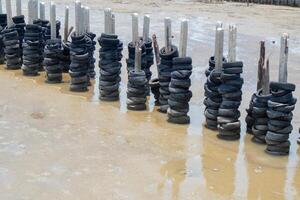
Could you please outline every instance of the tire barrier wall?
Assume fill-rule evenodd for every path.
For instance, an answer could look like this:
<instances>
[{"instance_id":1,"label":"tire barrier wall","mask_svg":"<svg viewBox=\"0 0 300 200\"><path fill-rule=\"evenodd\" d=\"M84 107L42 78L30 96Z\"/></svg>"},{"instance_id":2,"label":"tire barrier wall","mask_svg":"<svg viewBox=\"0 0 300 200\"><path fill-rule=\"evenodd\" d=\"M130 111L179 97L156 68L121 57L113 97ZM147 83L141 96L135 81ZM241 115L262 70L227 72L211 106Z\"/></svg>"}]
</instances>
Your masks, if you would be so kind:
<instances>
[{"instance_id":1,"label":"tire barrier wall","mask_svg":"<svg viewBox=\"0 0 300 200\"><path fill-rule=\"evenodd\" d=\"M167 112L168 114L168 122L178 124L186 124L190 123L190 118L187 114L189 110L189 102L192 96L192 92L189 89L191 85L191 81L190 77L192 73L192 59L189 57L181 58L175 57L173 59L171 77L169 88L170 96L169 94L168 103L169 107Z\"/></svg>"},{"instance_id":2,"label":"tire barrier wall","mask_svg":"<svg viewBox=\"0 0 300 200\"><path fill-rule=\"evenodd\" d=\"M145 71L141 70L136 72L133 68L133 70L129 71L128 77L127 92L127 109L132 110L140 111L141 110L146 110L147 92L147 81L148 83L146 76Z\"/></svg>"},{"instance_id":3,"label":"tire barrier wall","mask_svg":"<svg viewBox=\"0 0 300 200\"><path fill-rule=\"evenodd\" d=\"M98 42L100 46L99 53L99 63L98 65L100 69L99 86L99 90L100 94L99 99L105 101L115 101L119 100L119 88L121 77L120 78L122 64L121 61L122 57L123 43L119 40L117 35L113 35L107 34L102 33L100 37L98 38Z\"/></svg>"},{"instance_id":4,"label":"tire barrier wall","mask_svg":"<svg viewBox=\"0 0 300 200\"><path fill-rule=\"evenodd\" d=\"M18 33L16 29L14 28L7 28L2 31L4 47L4 49L6 64L6 68L10 70L16 70L21 68L22 64L22 60L20 47L20 43Z\"/></svg>"},{"instance_id":5,"label":"tire barrier wall","mask_svg":"<svg viewBox=\"0 0 300 200\"><path fill-rule=\"evenodd\" d=\"M70 55L71 61L69 73L71 78L70 83L70 91L79 92L83 92L88 91L89 78L88 77L88 69L90 61L89 59L89 55L86 43L90 42L90 38L85 35L76 36L74 32L71 36L72 41L70 47Z\"/></svg>"},{"instance_id":6,"label":"tire barrier wall","mask_svg":"<svg viewBox=\"0 0 300 200\"><path fill-rule=\"evenodd\" d=\"M62 53L61 40L59 39L53 39L55 40L49 39L51 40L47 40L46 45L44 51L44 62L43 62L46 73L46 82L49 83L61 83L62 81L62 67L60 63L60 57Z\"/></svg>"},{"instance_id":7,"label":"tire barrier wall","mask_svg":"<svg viewBox=\"0 0 300 200\"><path fill-rule=\"evenodd\" d=\"M243 69L243 62L228 62L223 64L222 72L220 77L221 83L218 90L222 97L222 101L219 108L217 120L218 124L218 132L219 130L218 138L226 140L235 140L240 138L240 123L239 119L240 115L239 107L241 103L242 97L242 93L241 89L244 82L241 76Z\"/></svg>"},{"instance_id":8,"label":"tire barrier wall","mask_svg":"<svg viewBox=\"0 0 300 200\"><path fill-rule=\"evenodd\" d=\"M292 119L293 115L292 111L294 110L297 99L293 97L292 91L295 91L295 85L290 83L270 82L271 97L268 103L267 115L268 117L268 131L265 139L267 144L266 152L273 155L288 155L289 153L290 145L289 136L293 128L291 124Z\"/></svg>"},{"instance_id":9,"label":"tire barrier wall","mask_svg":"<svg viewBox=\"0 0 300 200\"><path fill-rule=\"evenodd\" d=\"M169 86L171 79L171 75L173 64L173 58L178 57L178 49L176 46L172 45L171 51L168 53L166 53L166 47L164 47L160 50L160 54L161 61L159 65L158 64L158 68L159 86L160 84L159 93L160 93L159 100L159 106L158 111L166 114L169 106L168 101L170 95Z\"/></svg>"},{"instance_id":10,"label":"tire barrier wall","mask_svg":"<svg viewBox=\"0 0 300 200\"><path fill-rule=\"evenodd\" d=\"M41 26L34 24L28 24L27 23L24 37L23 48L23 64L22 68L24 76L35 76L39 75L39 71L43 68L43 45L42 28Z\"/></svg>"}]
</instances>

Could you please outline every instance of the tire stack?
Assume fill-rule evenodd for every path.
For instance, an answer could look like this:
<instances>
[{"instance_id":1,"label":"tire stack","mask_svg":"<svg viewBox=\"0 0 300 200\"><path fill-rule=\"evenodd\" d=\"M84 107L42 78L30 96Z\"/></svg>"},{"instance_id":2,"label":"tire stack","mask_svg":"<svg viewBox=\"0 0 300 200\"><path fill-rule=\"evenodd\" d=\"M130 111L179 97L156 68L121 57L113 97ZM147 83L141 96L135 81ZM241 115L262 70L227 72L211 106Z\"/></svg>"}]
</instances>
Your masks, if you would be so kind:
<instances>
[{"instance_id":1,"label":"tire stack","mask_svg":"<svg viewBox=\"0 0 300 200\"><path fill-rule=\"evenodd\" d=\"M86 45L87 36L85 35L76 36L74 32L71 36L72 40L70 47L70 55L71 61L69 73L71 78L70 83L70 91L77 92L83 92L88 91L88 83L89 81L87 71L88 73L89 59L89 54Z\"/></svg>"},{"instance_id":2,"label":"tire stack","mask_svg":"<svg viewBox=\"0 0 300 200\"><path fill-rule=\"evenodd\" d=\"M266 137L266 141L267 145L266 152L273 155L288 155L290 147L289 136L293 128L291 123L293 116L292 110L294 110L297 99L293 97L292 91L295 91L295 85L290 83L270 82L271 97L268 103L268 108L267 112L268 118L268 131Z\"/></svg>"},{"instance_id":3,"label":"tire stack","mask_svg":"<svg viewBox=\"0 0 300 200\"><path fill-rule=\"evenodd\" d=\"M10 70L16 70L21 68L22 64L22 60L20 47L20 43L18 33L16 29L14 28L7 28L2 31L4 47L4 50L6 62L6 68Z\"/></svg>"},{"instance_id":4,"label":"tire stack","mask_svg":"<svg viewBox=\"0 0 300 200\"><path fill-rule=\"evenodd\" d=\"M86 34L90 39L90 43L87 44L87 46L89 53L89 61L88 74L89 78L90 78L94 79L96 74L95 71L95 61L96 61L94 57L94 54L96 43L94 40L94 39L96 36L97 35L91 32L87 32Z\"/></svg>"},{"instance_id":5,"label":"tire stack","mask_svg":"<svg viewBox=\"0 0 300 200\"><path fill-rule=\"evenodd\" d=\"M62 53L60 57L60 65L61 63L63 73L68 73L70 68L70 62L71 64L70 57L70 42L62 42Z\"/></svg>"},{"instance_id":6,"label":"tire stack","mask_svg":"<svg viewBox=\"0 0 300 200\"><path fill-rule=\"evenodd\" d=\"M128 76L127 93L127 109L129 110L133 110L137 111L146 110L147 92L147 81L145 72L143 70L137 71L136 72L134 69L129 72Z\"/></svg>"},{"instance_id":7,"label":"tire stack","mask_svg":"<svg viewBox=\"0 0 300 200\"><path fill-rule=\"evenodd\" d=\"M113 35L107 34L102 33L100 37L98 38L98 42L100 46L99 55L99 65L100 71L99 84L99 88L100 94L99 99L105 101L115 101L119 100L119 85L121 80L121 76L120 78L122 64L121 64L123 45L123 43L119 40L117 35Z\"/></svg>"},{"instance_id":8,"label":"tire stack","mask_svg":"<svg viewBox=\"0 0 300 200\"><path fill-rule=\"evenodd\" d=\"M252 113L253 113L253 101L255 97L255 94L253 94L251 98L251 100L249 104L249 107L246 109L247 115L245 119L246 125L247 133L252 135L253 134L252 129L252 128L254 124L254 120L255 120Z\"/></svg>"},{"instance_id":9,"label":"tire stack","mask_svg":"<svg viewBox=\"0 0 300 200\"><path fill-rule=\"evenodd\" d=\"M4 49L3 36L2 32L5 28L7 25L7 15L5 14L0 14L0 64L4 64L5 62L5 56Z\"/></svg>"},{"instance_id":10,"label":"tire stack","mask_svg":"<svg viewBox=\"0 0 300 200\"><path fill-rule=\"evenodd\" d=\"M220 78L221 82L222 82L218 89L218 90L222 97L222 101L219 108L218 113L217 122L218 120L218 132L219 130L218 138L226 140L236 140L240 138L240 123L239 119L240 115L239 107L241 103L242 97L242 93L241 89L244 81L242 77L240 76L243 71L243 62L232 62L230 63L224 63L223 65L222 72Z\"/></svg>"},{"instance_id":11,"label":"tire stack","mask_svg":"<svg viewBox=\"0 0 300 200\"><path fill-rule=\"evenodd\" d=\"M42 31L42 27L38 25L34 24L27 24L26 27L23 45L23 64L22 68L23 72L23 75L28 76L36 76L40 74L38 73L42 67L43 61L43 44Z\"/></svg>"},{"instance_id":12,"label":"tire stack","mask_svg":"<svg viewBox=\"0 0 300 200\"><path fill-rule=\"evenodd\" d=\"M160 84L159 93L160 91L159 101L159 106L158 111L166 114L169 106L168 101L170 95L169 86L171 79L171 74L173 66L173 58L178 57L178 50L176 46L172 45L171 51L168 54L166 51L166 47L163 47L160 51L160 55L161 61L158 67L159 86Z\"/></svg>"},{"instance_id":13,"label":"tire stack","mask_svg":"<svg viewBox=\"0 0 300 200\"><path fill-rule=\"evenodd\" d=\"M44 51L44 66L46 73L46 82L49 83L61 83L62 81L62 68L60 64L60 56L62 52L61 45L61 40L59 39L53 39L55 40L49 39L51 40L47 40L46 45Z\"/></svg>"},{"instance_id":14,"label":"tire stack","mask_svg":"<svg viewBox=\"0 0 300 200\"><path fill-rule=\"evenodd\" d=\"M0 27L0 64L4 64L5 62L5 58L4 47L3 38L2 31L3 29L1 25Z\"/></svg>"},{"instance_id":15,"label":"tire stack","mask_svg":"<svg viewBox=\"0 0 300 200\"><path fill-rule=\"evenodd\" d=\"M268 119L267 114L268 100L270 99L270 95L264 95L262 94L262 90L259 90L255 95L254 93L253 101L253 105L252 110L253 108L252 115L252 116L254 120L252 127L252 132L253 136L252 141L261 144L265 144L265 137L267 133L268 129Z\"/></svg>"},{"instance_id":16,"label":"tire stack","mask_svg":"<svg viewBox=\"0 0 300 200\"><path fill-rule=\"evenodd\" d=\"M152 76L151 67L154 63L154 56L152 44L152 41L149 37L145 42L144 40L146 55L146 66L144 70L146 75L147 81L148 82L147 85L147 95L150 95L150 88L149 83L151 79Z\"/></svg>"},{"instance_id":17,"label":"tire stack","mask_svg":"<svg viewBox=\"0 0 300 200\"><path fill-rule=\"evenodd\" d=\"M191 83L190 77L192 73L192 59L189 57L180 58L173 58L173 63L171 75L171 79L169 87L170 95L168 99L168 106L169 104L168 113L168 122L178 124L186 124L190 123L190 118L187 114L189 110L189 102L192 96L192 92L189 90Z\"/></svg>"},{"instance_id":18,"label":"tire stack","mask_svg":"<svg viewBox=\"0 0 300 200\"><path fill-rule=\"evenodd\" d=\"M21 16L16 16L12 18L13 22L14 22L14 26L16 29L18 33L20 44L20 48L22 53L22 45L24 37L25 32L25 28L26 24L24 19L24 15L19 15Z\"/></svg>"},{"instance_id":19,"label":"tire stack","mask_svg":"<svg viewBox=\"0 0 300 200\"><path fill-rule=\"evenodd\" d=\"M206 125L205 123L206 128L213 130L217 130L218 126L217 120L219 107L222 101L222 97L218 90L219 87L221 83L220 78L221 73L216 71L214 68L210 73L207 78L207 80L204 86L205 96L204 102L205 108L204 114L206 118Z\"/></svg>"}]
</instances>

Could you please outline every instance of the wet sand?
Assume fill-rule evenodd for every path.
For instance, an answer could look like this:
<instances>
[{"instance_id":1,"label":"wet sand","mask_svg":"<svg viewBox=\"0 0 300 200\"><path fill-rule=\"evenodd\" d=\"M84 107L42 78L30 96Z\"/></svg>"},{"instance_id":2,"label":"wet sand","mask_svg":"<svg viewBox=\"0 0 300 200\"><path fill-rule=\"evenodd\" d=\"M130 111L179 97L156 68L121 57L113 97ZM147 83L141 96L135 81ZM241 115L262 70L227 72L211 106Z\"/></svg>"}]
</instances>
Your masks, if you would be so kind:
<instances>
[{"instance_id":1,"label":"wet sand","mask_svg":"<svg viewBox=\"0 0 300 200\"><path fill-rule=\"evenodd\" d=\"M124 53L120 102L108 103L98 101L98 78L87 93L72 93L68 91L68 76L64 76L64 83L53 85L44 83L44 74L33 78L23 77L21 71L7 71L0 65L0 199L10 200L19 199L110 199L114 200L157 199L167 200L222 199L300 199L300 183L299 152L296 142L298 128L300 124L300 109L296 108L293 122L294 130L290 138L292 143L291 154L286 157L275 157L264 153L264 146L251 143L251 136L245 133L245 111L256 86L256 73L258 54L258 42L263 39L267 41L267 52L271 53L271 80L277 80L277 71L280 33L287 30L291 34L289 64L289 81L300 86L299 73L300 52L299 48L300 32L296 25L300 22L292 19L300 14L299 9L258 5L248 8L239 4L212 5L202 4L180 3L170 6L171 2L154 1L159 6L150 6L143 11L152 15L152 32L156 32L162 46L163 16L173 16L174 43L178 45L179 21L174 20L187 16L190 20L190 33L188 55L193 57L192 91L194 95L190 104L191 125L174 125L166 122L166 115L159 113L153 105L153 97L149 97L149 110L142 112L126 111L126 72L125 61L127 49ZM239 141L230 142L217 139L216 133L203 127L203 87L205 80L204 71L214 48L214 22L222 19L227 25L232 20L238 24L238 58L244 62L245 66L244 74L243 99L241 107L242 135ZM129 13L133 10L141 12L141 6L137 7L137 0L125 3L102 1L90 1L92 10L92 31L99 35L103 29L103 7L108 5L116 10L117 33L126 45L130 40L130 17ZM58 5L58 17L62 17L63 7ZM300 100L300 93L298 89L294 95ZM212 12L213 8L219 11L217 14ZM156 76L156 70L154 65L152 71ZM143 1L142 5L151 1Z\"/></svg>"}]
</instances>

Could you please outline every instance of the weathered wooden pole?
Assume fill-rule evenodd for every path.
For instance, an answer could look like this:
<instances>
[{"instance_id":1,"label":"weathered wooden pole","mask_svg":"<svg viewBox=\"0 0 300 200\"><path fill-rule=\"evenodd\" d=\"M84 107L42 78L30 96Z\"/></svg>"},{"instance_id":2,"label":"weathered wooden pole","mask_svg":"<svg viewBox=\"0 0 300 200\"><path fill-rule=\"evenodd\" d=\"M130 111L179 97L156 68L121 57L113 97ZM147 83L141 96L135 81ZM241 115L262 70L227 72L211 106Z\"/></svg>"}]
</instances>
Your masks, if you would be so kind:
<instances>
[{"instance_id":1,"label":"weathered wooden pole","mask_svg":"<svg viewBox=\"0 0 300 200\"><path fill-rule=\"evenodd\" d=\"M223 64L223 51L224 35L224 29L222 28L218 28L216 34L216 48L215 53L216 51L215 60L215 67L216 71L221 72Z\"/></svg>"},{"instance_id":2,"label":"weathered wooden pole","mask_svg":"<svg viewBox=\"0 0 300 200\"><path fill-rule=\"evenodd\" d=\"M280 50L279 67L279 82L281 82L286 83L287 81L288 72L287 71L288 53L288 48L289 50L288 43L289 37L287 33L284 33L281 37L281 46Z\"/></svg>"},{"instance_id":3,"label":"weathered wooden pole","mask_svg":"<svg viewBox=\"0 0 300 200\"><path fill-rule=\"evenodd\" d=\"M149 38L150 26L150 17L149 15L145 15L144 17L143 30L143 40L145 41Z\"/></svg>"},{"instance_id":4,"label":"weathered wooden pole","mask_svg":"<svg viewBox=\"0 0 300 200\"><path fill-rule=\"evenodd\" d=\"M2 1L3 0L0 0L0 14L3 14Z\"/></svg>"},{"instance_id":5,"label":"weathered wooden pole","mask_svg":"<svg viewBox=\"0 0 300 200\"><path fill-rule=\"evenodd\" d=\"M260 53L258 65L258 69L257 86L257 90L260 90L262 88L263 84L263 70L265 62L265 41L261 41L260 44Z\"/></svg>"},{"instance_id":6,"label":"weathered wooden pole","mask_svg":"<svg viewBox=\"0 0 300 200\"><path fill-rule=\"evenodd\" d=\"M83 5L81 5L80 10L80 20L79 25L80 35L84 34L85 32L85 23L84 25L85 19L85 10Z\"/></svg>"},{"instance_id":7,"label":"weathered wooden pole","mask_svg":"<svg viewBox=\"0 0 300 200\"><path fill-rule=\"evenodd\" d=\"M262 94L265 95L269 94L270 90L269 83L269 59L267 59L265 66L263 68L262 83L263 83L262 86Z\"/></svg>"},{"instance_id":8,"label":"weathered wooden pole","mask_svg":"<svg viewBox=\"0 0 300 200\"><path fill-rule=\"evenodd\" d=\"M171 19L168 17L167 16L164 20L165 32L165 41L166 53L167 53L171 52L172 48L172 36L171 23Z\"/></svg>"},{"instance_id":9,"label":"weathered wooden pole","mask_svg":"<svg viewBox=\"0 0 300 200\"><path fill-rule=\"evenodd\" d=\"M45 3L44 2L40 2L39 6L40 16L39 18L42 20L45 20Z\"/></svg>"},{"instance_id":10,"label":"weathered wooden pole","mask_svg":"<svg viewBox=\"0 0 300 200\"><path fill-rule=\"evenodd\" d=\"M22 15L22 5L21 0L16 0L16 16L18 16Z\"/></svg>"},{"instance_id":11,"label":"weathered wooden pole","mask_svg":"<svg viewBox=\"0 0 300 200\"><path fill-rule=\"evenodd\" d=\"M86 16L87 14L86 18L86 22L87 26L86 31L89 32L90 32L90 8L88 7L86 7Z\"/></svg>"},{"instance_id":12,"label":"weathered wooden pole","mask_svg":"<svg viewBox=\"0 0 300 200\"><path fill-rule=\"evenodd\" d=\"M54 2L52 1L50 5L50 17L51 33L51 37L52 41L54 39L56 39L56 6Z\"/></svg>"},{"instance_id":13,"label":"weathered wooden pole","mask_svg":"<svg viewBox=\"0 0 300 200\"><path fill-rule=\"evenodd\" d=\"M188 30L188 21L185 19L181 21L181 30L180 34L179 49L179 57L186 57L187 46Z\"/></svg>"},{"instance_id":14,"label":"weathered wooden pole","mask_svg":"<svg viewBox=\"0 0 300 200\"><path fill-rule=\"evenodd\" d=\"M160 62L159 47L156 36L156 34L153 34L152 37L153 46L154 50L156 64L157 66L161 63Z\"/></svg>"},{"instance_id":15,"label":"weathered wooden pole","mask_svg":"<svg viewBox=\"0 0 300 200\"><path fill-rule=\"evenodd\" d=\"M139 30L138 21L138 15L137 13L133 13L132 16L132 42L136 45L139 41L139 33L138 28Z\"/></svg>"},{"instance_id":16,"label":"weathered wooden pole","mask_svg":"<svg viewBox=\"0 0 300 200\"><path fill-rule=\"evenodd\" d=\"M111 10L110 8L106 8L104 11L104 21L105 19L104 28L104 33L109 34L110 34L111 30L111 25L112 27L111 22L111 17L112 13L111 15Z\"/></svg>"},{"instance_id":17,"label":"weathered wooden pole","mask_svg":"<svg viewBox=\"0 0 300 200\"><path fill-rule=\"evenodd\" d=\"M141 71L141 59L142 49L140 47L139 43L136 43L135 50L135 70L136 72Z\"/></svg>"},{"instance_id":18,"label":"weathered wooden pole","mask_svg":"<svg viewBox=\"0 0 300 200\"><path fill-rule=\"evenodd\" d=\"M216 25L215 40L215 45L214 54L214 58L216 58L216 55L217 51L216 53L217 49L217 40L216 42L217 36L217 30L218 28L222 28L223 27L223 23L221 21L217 21Z\"/></svg>"},{"instance_id":19,"label":"weathered wooden pole","mask_svg":"<svg viewBox=\"0 0 300 200\"><path fill-rule=\"evenodd\" d=\"M111 34L115 34L115 16L113 13L111 16Z\"/></svg>"},{"instance_id":20,"label":"weathered wooden pole","mask_svg":"<svg viewBox=\"0 0 300 200\"><path fill-rule=\"evenodd\" d=\"M12 11L11 4L11 0L6 0L6 7L7 21L7 25L8 27L12 27L13 23L12 18Z\"/></svg>"},{"instance_id":21,"label":"weathered wooden pole","mask_svg":"<svg viewBox=\"0 0 300 200\"><path fill-rule=\"evenodd\" d=\"M84 33L88 32L87 31L87 7L83 6L82 7L82 16L83 14L82 18L83 32Z\"/></svg>"},{"instance_id":22,"label":"weathered wooden pole","mask_svg":"<svg viewBox=\"0 0 300 200\"><path fill-rule=\"evenodd\" d=\"M69 8L67 5L65 8L65 14L64 29L64 42L67 42L68 40L69 26Z\"/></svg>"},{"instance_id":23,"label":"weathered wooden pole","mask_svg":"<svg viewBox=\"0 0 300 200\"><path fill-rule=\"evenodd\" d=\"M80 31L80 15L81 3L80 1L76 1L75 4L75 32L76 36L79 36L81 34Z\"/></svg>"},{"instance_id":24,"label":"weathered wooden pole","mask_svg":"<svg viewBox=\"0 0 300 200\"><path fill-rule=\"evenodd\" d=\"M229 32L228 49L228 62L235 62L236 60L236 43L237 29L235 25L229 25Z\"/></svg>"},{"instance_id":25,"label":"weathered wooden pole","mask_svg":"<svg viewBox=\"0 0 300 200\"><path fill-rule=\"evenodd\" d=\"M38 20L38 0L33 0L32 3L32 21L36 20L37 18Z\"/></svg>"}]
</instances>

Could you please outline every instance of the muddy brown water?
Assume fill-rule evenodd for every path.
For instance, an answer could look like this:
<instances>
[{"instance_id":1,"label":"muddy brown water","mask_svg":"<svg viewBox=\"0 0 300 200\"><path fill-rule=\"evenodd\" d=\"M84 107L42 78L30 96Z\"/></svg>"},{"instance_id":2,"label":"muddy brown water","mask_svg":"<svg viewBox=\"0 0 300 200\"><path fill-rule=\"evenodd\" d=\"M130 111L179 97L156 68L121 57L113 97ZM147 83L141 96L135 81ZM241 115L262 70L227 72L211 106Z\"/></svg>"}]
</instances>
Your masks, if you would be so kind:
<instances>
[{"instance_id":1,"label":"muddy brown water","mask_svg":"<svg viewBox=\"0 0 300 200\"><path fill-rule=\"evenodd\" d=\"M299 151L296 142L300 112L300 108L295 109L293 122L294 130L290 138L292 143L290 156L276 157L264 153L265 146L252 143L251 136L245 133L245 110L248 106L250 98L256 87L256 73L258 49L258 40L266 39L271 55L271 76L274 81L277 77L277 69L279 46L278 32L267 31L271 33L263 37L264 30L258 28L257 33L244 31L246 24L241 21L238 37L238 58L245 63L244 74L243 99L241 107L242 134L240 140L232 142L217 140L216 133L203 127L203 86L205 82L204 70L206 69L209 56L213 54L214 20L202 14L196 15L186 15L190 20L190 32L188 53L193 59L192 91L193 95L190 105L191 124L182 126L166 123L167 116L156 111L152 95L149 99L148 111L134 112L126 110L126 87L127 77L125 63L127 52L126 47L124 52L120 102L109 103L98 101L98 76L87 93L73 93L68 91L69 75L64 75L64 83L53 85L44 83L44 73L37 77L23 77L21 71L8 71L1 66L0 77L0 199L8 200L13 199L110 199L114 200L157 199L167 200L218 199L300 199ZM289 80L299 86L299 40L298 36L291 39L289 62ZM117 32L125 45L130 41L130 13L116 12ZM164 12L152 14L151 30L158 35L160 45L162 45L163 18L169 14ZM92 31L99 35L103 29L103 10L94 8L91 12ZM174 43L178 45L179 21L173 23ZM183 13L169 12L177 19L185 16ZM58 5L58 16L62 17L63 7ZM294 94L299 100L300 94L298 89ZM156 69L153 65L152 71L156 77ZM265 23L257 23L263 27Z\"/></svg>"}]
</instances>

